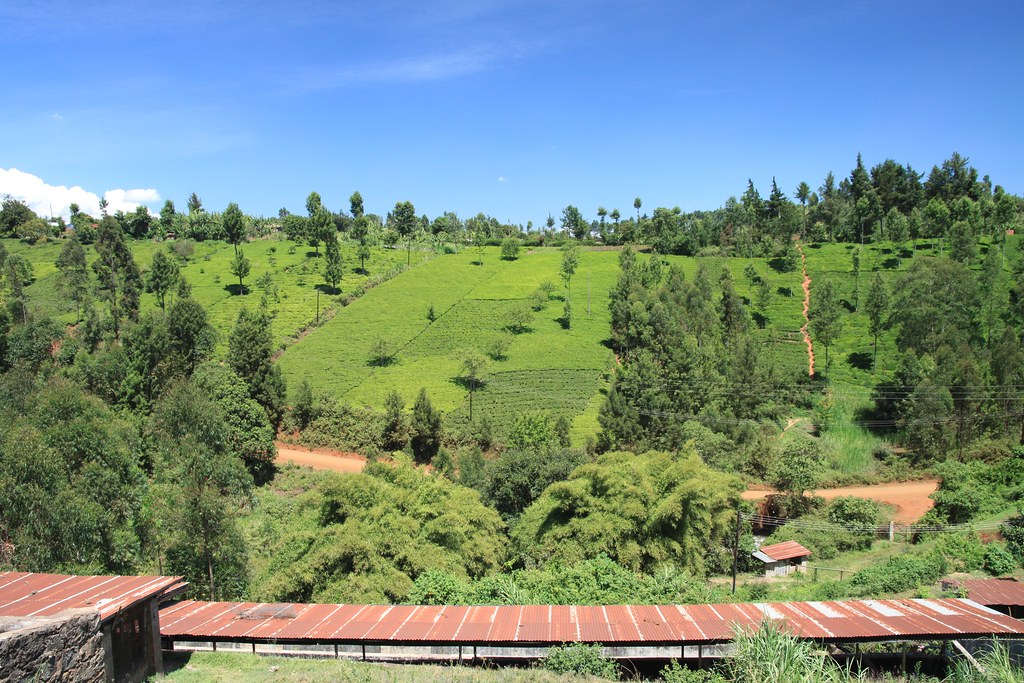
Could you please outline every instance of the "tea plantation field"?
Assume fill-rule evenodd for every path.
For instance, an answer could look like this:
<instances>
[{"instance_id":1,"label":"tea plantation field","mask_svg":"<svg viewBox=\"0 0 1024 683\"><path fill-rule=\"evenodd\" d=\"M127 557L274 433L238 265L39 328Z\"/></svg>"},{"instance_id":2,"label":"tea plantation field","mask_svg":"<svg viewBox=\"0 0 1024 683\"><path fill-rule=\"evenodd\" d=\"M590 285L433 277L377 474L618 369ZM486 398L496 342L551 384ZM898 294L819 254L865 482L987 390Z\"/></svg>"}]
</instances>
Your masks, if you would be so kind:
<instances>
[{"instance_id":1,"label":"tea plantation field","mask_svg":"<svg viewBox=\"0 0 1024 683\"><path fill-rule=\"evenodd\" d=\"M376 249L367 264L368 274L357 272L358 262L355 256L355 246L343 243L341 250L344 261L344 273L339 295L334 296L321 275L323 258L316 258L312 248L291 241L274 239L249 242L240 247L252 264L250 276L245 280L246 294L238 294L238 283L229 270L234 253L232 245L221 241L197 242L191 255L181 263L181 271L192 288L192 296L206 308L211 323L218 330L220 351L226 350L228 336L242 307L257 308L263 294L256 281L268 272L274 281L269 293L270 308L274 314L273 329L276 344L283 344L316 319L317 287L321 289L320 300L321 312L337 304L339 298L373 278L405 265L405 253L398 250ZM3 243L9 253L22 254L32 265L35 280L27 289L31 310L38 315L48 315L70 323L75 322L75 307L58 289L58 272L55 265L62 243L58 241L30 246L18 240L4 239ZM141 240L128 243L144 278L156 250L165 249L172 244ZM156 296L143 293L141 311L157 307ZM87 262L91 264L97 256L90 244L86 249ZM421 261L427 255L419 254L415 257Z\"/></svg>"}]
</instances>

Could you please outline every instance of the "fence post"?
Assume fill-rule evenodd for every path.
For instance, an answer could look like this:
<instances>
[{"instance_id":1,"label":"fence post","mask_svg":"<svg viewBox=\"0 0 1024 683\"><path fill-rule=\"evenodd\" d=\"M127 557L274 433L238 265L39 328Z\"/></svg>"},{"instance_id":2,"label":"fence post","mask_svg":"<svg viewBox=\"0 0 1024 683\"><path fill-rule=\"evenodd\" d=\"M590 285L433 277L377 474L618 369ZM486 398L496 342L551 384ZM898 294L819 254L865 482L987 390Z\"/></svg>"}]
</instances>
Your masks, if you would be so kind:
<instances>
[{"instance_id":1,"label":"fence post","mask_svg":"<svg viewBox=\"0 0 1024 683\"><path fill-rule=\"evenodd\" d=\"M894 541L895 537L895 532L894 521L890 521L889 526L889 540L890 542Z\"/></svg>"}]
</instances>

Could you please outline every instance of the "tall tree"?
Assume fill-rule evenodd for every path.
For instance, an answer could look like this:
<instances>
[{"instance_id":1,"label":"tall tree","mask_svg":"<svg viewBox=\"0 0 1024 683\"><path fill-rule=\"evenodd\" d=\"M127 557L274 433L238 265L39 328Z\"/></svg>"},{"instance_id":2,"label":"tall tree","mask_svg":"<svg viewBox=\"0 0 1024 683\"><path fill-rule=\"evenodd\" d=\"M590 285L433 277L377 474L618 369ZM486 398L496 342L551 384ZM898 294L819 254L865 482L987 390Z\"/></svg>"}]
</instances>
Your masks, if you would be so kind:
<instances>
[{"instance_id":1,"label":"tall tree","mask_svg":"<svg viewBox=\"0 0 1024 683\"><path fill-rule=\"evenodd\" d=\"M396 203L392 214L395 227L399 235L406 240L407 248L407 266L411 261L411 245L417 224L417 220L413 203L409 201L400 201Z\"/></svg>"},{"instance_id":2,"label":"tall tree","mask_svg":"<svg viewBox=\"0 0 1024 683\"><path fill-rule=\"evenodd\" d=\"M363 199L359 191L355 191L350 197L350 207L351 213L354 219L358 219L364 215L364 206Z\"/></svg>"},{"instance_id":3,"label":"tall tree","mask_svg":"<svg viewBox=\"0 0 1024 683\"><path fill-rule=\"evenodd\" d=\"M369 259L371 254L369 246L369 221L367 217L363 216L358 216L353 222L351 235L358 242L357 247L357 256L360 261L360 271L366 274L365 261Z\"/></svg>"},{"instance_id":4,"label":"tall tree","mask_svg":"<svg viewBox=\"0 0 1024 683\"><path fill-rule=\"evenodd\" d=\"M174 202L167 198L160 212L160 224L165 234L173 229L176 213Z\"/></svg>"},{"instance_id":5,"label":"tall tree","mask_svg":"<svg viewBox=\"0 0 1024 683\"><path fill-rule=\"evenodd\" d=\"M177 366L177 372L185 376L190 376L200 364L212 356L217 340L216 330L208 323L206 309L193 299L182 285L187 284L184 278L180 278L178 294L167 314L167 331L169 342L169 354Z\"/></svg>"},{"instance_id":6,"label":"tall tree","mask_svg":"<svg viewBox=\"0 0 1024 683\"><path fill-rule=\"evenodd\" d=\"M579 250L577 244L568 241L562 248L562 260L560 268L560 273L566 288L571 290L571 280L577 270L579 263Z\"/></svg>"},{"instance_id":7,"label":"tall tree","mask_svg":"<svg viewBox=\"0 0 1024 683\"><path fill-rule=\"evenodd\" d=\"M316 213L323 208L321 196L318 192L312 191L307 197L305 204L308 216L311 217Z\"/></svg>"},{"instance_id":8,"label":"tall tree","mask_svg":"<svg viewBox=\"0 0 1024 683\"><path fill-rule=\"evenodd\" d=\"M873 337L873 356L872 369L877 368L877 357L878 335L887 323L889 304L889 291L880 273L876 273L869 287L865 303L865 311L868 315L869 325L869 332Z\"/></svg>"},{"instance_id":9,"label":"tall tree","mask_svg":"<svg viewBox=\"0 0 1024 683\"><path fill-rule=\"evenodd\" d=\"M230 268L233 275L239 279L239 295L245 295L244 278L248 276L251 270L251 263L244 252L236 252L231 264Z\"/></svg>"},{"instance_id":10,"label":"tall tree","mask_svg":"<svg viewBox=\"0 0 1024 683\"><path fill-rule=\"evenodd\" d=\"M830 347L838 337L842 330L841 307L834 287L830 280L825 280L820 276L815 279L815 286L812 290L808 314L812 334L815 340L825 347L825 368L827 373L829 365L829 351Z\"/></svg>"},{"instance_id":11,"label":"tall tree","mask_svg":"<svg viewBox=\"0 0 1024 683\"><path fill-rule=\"evenodd\" d=\"M242 243L246 240L246 231L245 218L237 204L233 202L231 202L221 216L222 226L225 236L226 241L233 245L235 254L237 260L238 252L238 245Z\"/></svg>"},{"instance_id":12,"label":"tall tree","mask_svg":"<svg viewBox=\"0 0 1024 683\"><path fill-rule=\"evenodd\" d=\"M335 293L338 291L338 284L341 282L343 274L343 263L339 245L336 233L332 232L327 234L325 245L325 278Z\"/></svg>"},{"instance_id":13,"label":"tall tree","mask_svg":"<svg viewBox=\"0 0 1024 683\"><path fill-rule=\"evenodd\" d=\"M415 460L420 463L428 463L436 455L441 443L442 425L441 415L431 404L425 388L421 388L413 407L411 423L411 444Z\"/></svg>"},{"instance_id":14,"label":"tall tree","mask_svg":"<svg viewBox=\"0 0 1024 683\"><path fill-rule=\"evenodd\" d=\"M568 205L563 210L561 220L561 225L567 234L577 239L582 239L585 235L587 229L587 225L578 208L573 205Z\"/></svg>"},{"instance_id":15,"label":"tall tree","mask_svg":"<svg viewBox=\"0 0 1024 683\"><path fill-rule=\"evenodd\" d=\"M173 259L169 258L164 250L159 250L154 255L150 268L145 279L145 291L156 294L161 310L166 310L166 294L176 287L180 274L180 268Z\"/></svg>"},{"instance_id":16,"label":"tall tree","mask_svg":"<svg viewBox=\"0 0 1024 683\"><path fill-rule=\"evenodd\" d=\"M142 278L131 251L125 242L121 227L114 218L107 216L101 221L95 246L98 258L91 266L98 276L101 295L108 301L114 328L115 337L119 337L123 318L137 319L139 307L139 299L142 286Z\"/></svg>"},{"instance_id":17,"label":"tall tree","mask_svg":"<svg viewBox=\"0 0 1024 683\"><path fill-rule=\"evenodd\" d=\"M187 201L188 214L198 213L203 211L203 206L200 197L194 192L190 194L190 195Z\"/></svg>"},{"instance_id":18,"label":"tall tree","mask_svg":"<svg viewBox=\"0 0 1024 683\"><path fill-rule=\"evenodd\" d=\"M314 246L317 258L319 258L319 245L326 242L333 237L336 244L336 228L331 215L327 210L320 207L308 220L307 235L310 246Z\"/></svg>"},{"instance_id":19,"label":"tall tree","mask_svg":"<svg viewBox=\"0 0 1024 683\"><path fill-rule=\"evenodd\" d=\"M273 363L273 348L269 314L263 310L251 312L244 307L240 312L235 326L230 334L228 360L231 367L249 386L250 394L267 412L272 424L279 425L283 414L286 391L285 383L278 366Z\"/></svg>"},{"instance_id":20,"label":"tall tree","mask_svg":"<svg viewBox=\"0 0 1024 683\"><path fill-rule=\"evenodd\" d=\"M461 368L462 380L469 391L469 419L472 423L473 417L473 400L475 392L483 385L483 375L486 370L487 364L487 360L484 355L475 350L469 350L463 353Z\"/></svg>"},{"instance_id":21,"label":"tall tree","mask_svg":"<svg viewBox=\"0 0 1024 683\"><path fill-rule=\"evenodd\" d=\"M639 228L640 218L640 210L642 206L642 201L639 196L634 199L633 205L637 213L637 223Z\"/></svg>"},{"instance_id":22,"label":"tall tree","mask_svg":"<svg viewBox=\"0 0 1024 683\"><path fill-rule=\"evenodd\" d=\"M60 272L58 280L58 286L70 299L76 303L76 325L81 319L81 305L87 299L89 291L89 276L87 267L85 251L76 235L72 235L64 244L55 264ZM0 266L4 265L0 260Z\"/></svg>"},{"instance_id":23,"label":"tall tree","mask_svg":"<svg viewBox=\"0 0 1024 683\"><path fill-rule=\"evenodd\" d=\"M172 389L157 408L153 417L153 439L164 463L157 470L157 483L164 505L159 508L166 536L161 543L165 550L170 571L182 574L196 585L206 585L209 599L237 597L244 591L246 561L244 543L237 521L238 510L251 494L252 481L241 460L228 449L230 433L221 409L202 391L188 382Z\"/></svg>"}]
</instances>

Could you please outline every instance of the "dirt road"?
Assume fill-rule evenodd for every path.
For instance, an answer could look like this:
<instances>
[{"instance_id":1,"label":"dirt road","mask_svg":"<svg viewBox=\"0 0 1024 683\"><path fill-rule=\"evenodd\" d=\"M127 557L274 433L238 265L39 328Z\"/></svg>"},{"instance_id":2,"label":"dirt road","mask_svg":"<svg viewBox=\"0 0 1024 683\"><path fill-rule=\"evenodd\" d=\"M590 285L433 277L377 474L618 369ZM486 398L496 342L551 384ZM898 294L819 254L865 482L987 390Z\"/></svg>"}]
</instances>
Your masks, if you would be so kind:
<instances>
[{"instance_id":1,"label":"dirt road","mask_svg":"<svg viewBox=\"0 0 1024 683\"><path fill-rule=\"evenodd\" d=\"M895 522L907 524L917 522L932 506L933 502L928 496L937 489L938 482L933 480L922 480L920 481L889 483L870 486L861 486L819 490L813 493L827 500L831 500L838 497L853 496L870 499L891 505L896 508ZM774 491L759 487L746 490L741 496L747 500L759 500Z\"/></svg>"},{"instance_id":2,"label":"dirt road","mask_svg":"<svg viewBox=\"0 0 1024 683\"><path fill-rule=\"evenodd\" d=\"M278 452L275 462L281 466L290 462L298 465L307 466L315 469L330 470L341 472L361 472L367 461L366 458L354 453L349 453L327 449L312 449L300 446L277 442Z\"/></svg>"}]
</instances>

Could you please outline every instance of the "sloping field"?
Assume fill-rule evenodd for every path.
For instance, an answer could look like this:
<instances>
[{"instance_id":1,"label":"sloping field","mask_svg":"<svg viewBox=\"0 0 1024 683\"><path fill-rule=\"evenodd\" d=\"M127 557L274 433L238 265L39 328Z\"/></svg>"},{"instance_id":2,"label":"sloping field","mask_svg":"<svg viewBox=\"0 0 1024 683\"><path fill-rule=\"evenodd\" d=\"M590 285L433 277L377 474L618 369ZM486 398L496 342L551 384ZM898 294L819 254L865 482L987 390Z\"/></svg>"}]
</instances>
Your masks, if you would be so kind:
<instances>
[{"instance_id":1,"label":"sloping field","mask_svg":"<svg viewBox=\"0 0 1024 683\"><path fill-rule=\"evenodd\" d=\"M192 287L192 297L206 308L209 320L218 331L220 351L226 350L228 336L242 307L254 309L260 305L262 292L256 283L260 277L269 273L273 281L269 303L274 316L272 326L276 345L296 334L316 317L317 287L323 285L323 258L315 258L313 248L287 240L269 239L249 242L238 247L251 262L251 272L245 281L247 293L239 296L237 279L229 272L234 253L233 246L222 241L194 242L194 252L181 265L181 271ZM52 316L71 324L75 318L75 307L58 289L58 273L55 263L63 243L59 241L30 246L18 240L4 239L3 243L9 252L20 254L33 264L34 281L26 290L35 314ZM405 254L397 250L375 249L367 265L368 275L356 271L355 245L343 242L341 248L344 266L340 295L344 295L373 277L405 263ZM129 242L135 260L144 277L156 252L170 244L144 240ZM322 288L319 299L322 311L335 304L338 298ZM141 304L142 311L157 307L156 295L143 294ZM85 247L91 276L91 265L97 258L92 244ZM415 257L421 260L426 256L419 254Z\"/></svg>"},{"instance_id":2,"label":"sloping field","mask_svg":"<svg viewBox=\"0 0 1024 683\"><path fill-rule=\"evenodd\" d=\"M410 406L420 387L426 388L435 406L456 419L468 419L468 392L459 381L462 353L468 349L486 353L495 340L507 336L509 343L504 359L489 361L485 385L474 398L474 419L486 414L500 433L523 411L540 411L576 418L585 412L614 360L604 341L609 333L608 293L618 275L617 252L583 250L571 290L573 317L570 329L562 325L564 288L558 276L562 255L557 249L534 249L514 261L499 261L496 248L485 251L482 265L476 265L476 251L441 256L378 287L286 351L279 361L291 388L305 378L316 388L352 404L381 407L391 390L398 390ZM558 283L544 309L535 313L523 332L514 334L507 329L511 312L526 305L526 299L544 280ZM382 368L370 363L371 347L378 338L385 338L397 350L395 362ZM596 413L574 426L588 434L596 429ZM435 321L428 320L429 307L434 306ZM588 285L591 311L587 314Z\"/></svg>"}]
</instances>

